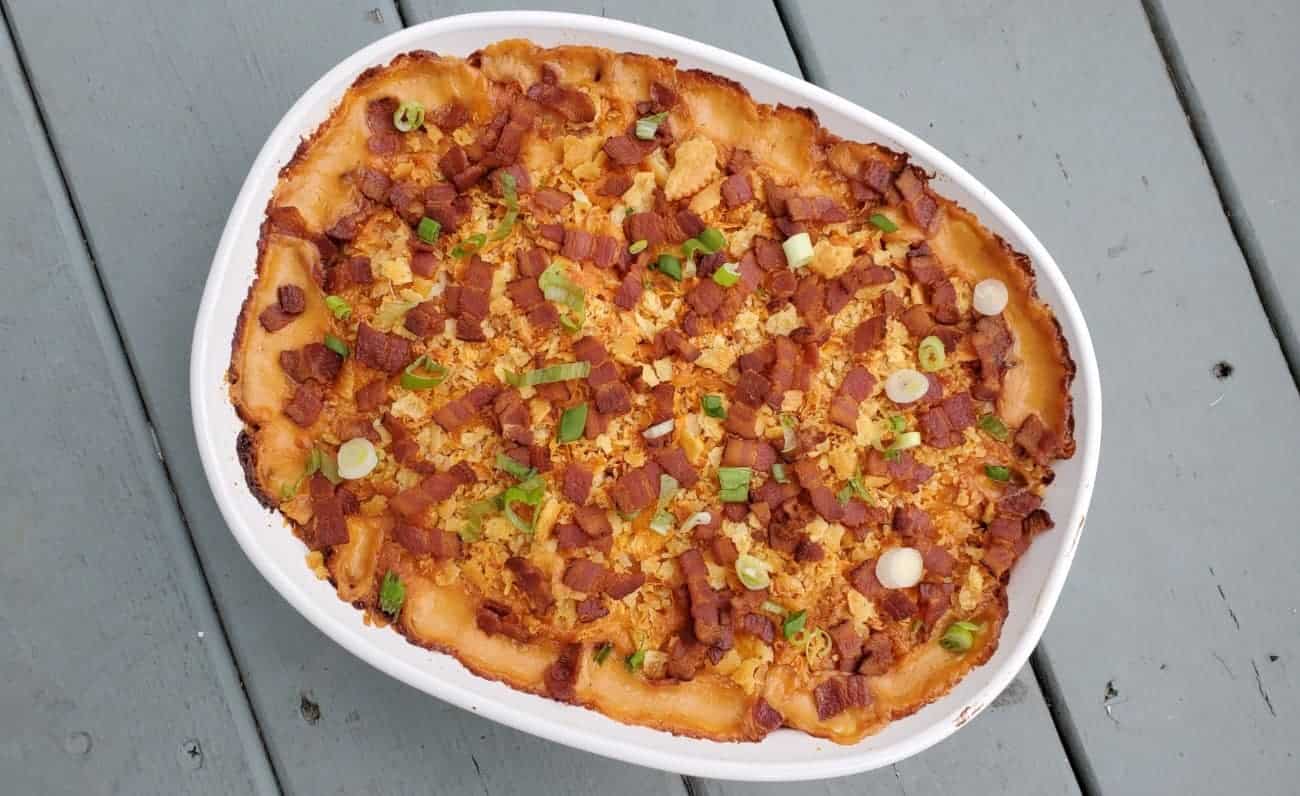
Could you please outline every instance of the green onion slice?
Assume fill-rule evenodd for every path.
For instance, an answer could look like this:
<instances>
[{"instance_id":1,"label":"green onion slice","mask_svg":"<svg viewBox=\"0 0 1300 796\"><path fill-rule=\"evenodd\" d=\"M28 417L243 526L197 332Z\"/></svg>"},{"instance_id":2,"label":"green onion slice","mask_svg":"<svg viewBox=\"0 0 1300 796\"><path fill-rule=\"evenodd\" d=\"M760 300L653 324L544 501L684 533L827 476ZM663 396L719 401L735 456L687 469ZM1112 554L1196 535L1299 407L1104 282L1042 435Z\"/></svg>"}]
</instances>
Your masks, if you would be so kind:
<instances>
[{"instance_id":1,"label":"green onion slice","mask_svg":"<svg viewBox=\"0 0 1300 796\"><path fill-rule=\"evenodd\" d=\"M609 642L604 642L593 652L593 659L597 665L602 665L610 655L613 649L613 645Z\"/></svg>"},{"instance_id":2,"label":"green onion slice","mask_svg":"<svg viewBox=\"0 0 1300 796\"><path fill-rule=\"evenodd\" d=\"M909 431L901 433L897 436L894 442L889 449L893 451L901 451L913 448L919 446L922 441L920 431Z\"/></svg>"},{"instance_id":3,"label":"green onion slice","mask_svg":"<svg viewBox=\"0 0 1300 796\"><path fill-rule=\"evenodd\" d=\"M974 634L981 629L979 625L966 621L956 621L949 626L939 640L939 644L945 649L955 653L964 652L970 649L974 640Z\"/></svg>"},{"instance_id":4,"label":"green onion slice","mask_svg":"<svg viewBox=\"0 0 1300 796\"><path fill-rule=\"evenodd\" d=\"M755 556L749 554L739 555L735 563L735 569L738 577L743 585L750 590L758 590L766 588L770 585L770 567L766 562Z\"/></svg>"},{"instance_id":5,"label":"green onion slice","mask_svg":"<svg viewBox=\"0 0 1300 796\"><path fill-rule=\"evenodd\" d=\"M890 233L897 231L898 227L891 219L884 215L876 212L869 217L869 221L872 225L885 232Z\"/></svg>"},{"instance_id":6,"label":"green onion slice","mask_svg":"<svg viewBox=\"0 0 1300 796\"><path fill-rule=\"evenodd\" d=\"M680 259L673 255L665 253L660 255L657 260L655 266L656 270L677 281L681 281L682 277L682 264Z\"/></svg>"},{"instance_id":7,"label":"green onion slice","mask_svg":"<svg viewBox=\"0 0 1300 796\"><path fill-rule=\"evenodd\" d=\"M404 369L400 381L402 387L411 390L424 390L431 389L439 385L447 378L449 371L445 366L433 361L426 355L421 355Z\"/></svg>"},{"instance_id":8,"label":"green onion slice","mask_svg":"<svg viewBox=\"0 0 1300 796\"><path fill-rule=\"evenodd\" d=\"M845 485L836 493L835 497L840 504L845 504L853 495L853 490L851 486Z\"/></svg>"},{"instance_id":9,"label":"green onion slice","mask_svg":"<svg viewBox=\"0 0 1300 796\"><path fill-rule=\"evenodd\" d=\"M345 299L335 295L326 295L325 302L327 308L337 319L345 321L351 316L352 312L350 305Z\"/></svg>"},{"instance_id":10,"label":"green onion slice","mask_svg":"<svg viewBox=\"0 0 1300 796\"><path fill-rule=\"evenodd\" d=\"M506 490L501 499L502 508L506 517L514 527L526 533L533 533L537 516L537 511L532 512L530 519L525 520L514 511L514 506L518 504L526 505L536 509L542 502L545 491L545 482L537 475Z\"/></svg>"},{"instance_id":11,"label":"green onion slice","mask_svg":"<svg viewBox=\"0 0 1300 796\"><path fill-rule=\"evenodd\" d=\"M635 672L641 669L644 664L646 650L642 649L637 650L625 658L625 665L630 672Z\"/></svg>"},{"instance_id":12,"label":"green onion slice","mask_svg":"<svg viewBox=\"0 0 1300 796\"><path fill-rule=\"evenodd\" d=\"M701 525L706 525L712 521L712 516L710 512L706 511L701 511L689 516L682 526L682 533L690 532L695 527Z\"/></svg>"},{"instance_id":13,"label":"green onion slice","mask_svg":"<svg viewBox=\"0 0 1300 796\"><path fill-rule=\"evenodd\" d=\"M822 628L816 628L808 635L803 644L804 654L811 668L816 668L817 664L831 651L833 643L827 631Z\"/></svg>"},{"instance_id":14,"label":"green onion slice","mask_svg":"<svg viewBox=\"0 0 1300 796\"><path fill-rule=\"evenodd\" d=\"M462 258L474 253L480 249L487 241L487 237L484 233L473 234L454 246L451 252L452 257Z\"/></svg>"},{"instance_id":15,"label":"green onion slice","mask_svg":"<svg viewBox=\"0 0 1300 796\"><path fill-rule=\"evenodd\" d=\"M906 418L901 415L894 415L889 420L890 430L896 434L903 432L906 428Z\"/></svg>"},{"instance_id":16,"label":"green onion slice","mask_svg":"<svg viewBox=\"0 0 1300 796\"><path fill-rule=\"evenodd\" d=\"M591 366L587 360L546 366L539 369L530 370L521 374L510 372L506 372L506 380L511 386L521 387L586 378L590 374Z\"/></svg>"},{"instance_id":17,"label":"green onion slice","mask_svg":"<svg viewBox=\"0 0 1300 796\"><path fill-rule=\"evenodd\" d=\"M707 416L719 419L725 419L728 415L721 395L713 394L707 394L701 397L701 406L703 411Z\"/></svg>"},{"instance_id":18,"label":"green onion slice","mask_svg":"<svg viewBox=\"0 0 1300 796\"><path fill-rule=\"evenodd\" d=\"M422 126L425 119L425 107L417 101L405 101L400 104L393 116L393 124L400 132L409 132Z\"/></svg>"},{"instance_id":19,"label":"green onion slice","mask_svg":"<svg viewBox=\"0 0 1300 796\"><path fill-rule=\"evenodd\" d=\"M345 358L349 355L349 348L343 340L333 334L325 333L323 343L327 348Z\"/></svg>"},{"instance_id":20,"label":"green onion slice","mask_svg":"<svg viewBox=\"0 0 1300 796\"><path fill-rule=\"evenodd\" d=\"M441 229L441 223L435 220L427 217L422 217L417 227L417 236L425 243L432 244L436 242L439 236Z\"/></svg>"},{"instance_id":21,"label":"green onion slice","mask_svg":"<svg viewBox=\"0 0 1300 796\"><path fill-rule=\"evenodd\" d=\"M682 248L682 256L689 262L693 262L696 251L697 252L706 250L704 246L697 238L690 238L683 243Z\"/></svg>"},{"instance_id":22,"label":"green onion slice","mask_svg":"<svg viewBox=\"0 0 1300 796\"><path fill-rule=\"evenodd\" d=\"M789 478L784 464L780 462L775 462L772 466L772 476L775 481L780 484L784 484L789 482Z\"/></svg>"},{"instance_id":23,"label":"green onion slice","mask_svg":"<svg viewBox=\"0 0 1300 796\"><path fill-rule=\"evenodd\" d=\"M778 615L783 617L787 615L786 609L781 605L770 600L764 600L760 607L764 611Z\"/></svg>"},{"instance_id":24,"label":"green onion slice","mask_svg":"<svg viewBox=\"0 0 1300 796\"><path fill-rule=\"evenodd\" d=\"M701 245L704 252L708 254L712 254L718 252L725 246L726 242L725 238L722 232L715 228L710 227L703 230L695 238Z\"/></svg>"},{"instance_id":25,"label":"green onion slice","mask_svg":"<svg viewBox=\"0 0 1300 796\"><path fill-rule=\"evenodd\" d=\"M807 610L801 610L788 616L782 626L782 631L784 636L787 640L791 640L804 629L807 619Z\"/></svg>"},{"instance_id":26,"label":"green onion slice","mask_svg":"<svg viewBox=\"0 0 1300 796\"><path fill-rule=\"evenodd\" d=\"M1006 466L986 464L984 469L987 476L992 480L1002 482L1006 482L1010 480L1011 474L1011 470Z\"/></svg>"},{"instance_id":27,"label":"green onion slice","mask_svg":"<svg viewBox=\"0 0 1300 796\"><path fill-rule=\"evenodd\" d=\"M928 336L920 342L918 349L918 360L922 370L929 372L934 372L943 368L946 359L944 346L941 340L935 336Z\"/></svg>"},{"instance_id":28,"label":"green onion slice","mask_svg":"<svg viewBox=\"0 0 1300 796\"><path fill-rule=\"evenodd\" d=\"M465 521L458 533L463 542L476 542L481 536L483 522L486 517L500 510L499 499L483 499L476 502L467 507Z\"/></svg>"},{"instance_id":29,"label":"green onion slice","mask_svg":"<svg viewBox=\"0 0 1300 796\"><path fill-rule=\"evenodd\" d=\"M507 209L506 213L497 229L491 234L491 240L496 241L502 240L509 236L518 217L519 209L516 180L512 174L502 172L499 179Z\"/></svg>"},{"instance_id":30,"label":"green onion slice","mask_svg":"<svg viewBox=\"0 0 1300 796\"><path fill-rule=\"evenodd\" d=\"M738 263L726 263L713 272L712 278L719 285L723 287L730 287L736 284L740 278L740 269Z\"/></svg>"},{"instance_id":31,"label":"green onion slice","mask_svg":"<svg viewBox=\"0 0 1300 796\"><path fill-rule=\"evenodd\" d=\"M574 442L583 436L589 411L587 401L575 406L565 409L561 417L557 432L557 442L562 443Z\"/></svg>"},{"instance_id":32,"label":"green onion slice","mask_svg":"<svg viewBox=\"0 0 1300 796\"><path fill-rule=\"evenodd\" d=\"M381 584L379 598L380 608L384 613L395 617L401 610L406 594L406 588L397 574L390 570L385 574Z\"/></svg>"},{"instance_id":33,"label":"green onion slice","mask_svg":"<svg viewBox=\"0 0 1300 796\"><path fill-rule=\"evenodd\" d=\"M336 485L340 484L343 480L338 471L338 466L336 457L323 453L320 456L318 471L328 479L332 484Z\"/></svg>"},{"instance_id":34,"label":"green onion slice","mask_svg":"<svg viewBox=\"0 0 1300 796\"><path fill-rule=\"evenodd\" d=\"M991 414L987 414L980 417L977 424L979 428L987 433L992 437L1000 441L1006 441L1010 436L1009 431L1005 424L995 415Z\"/></svg>"},{"instance_id":35,"label":"green onion slice","mask_svg":"<svg viewBox=\"0 0 1300 796\"><path fill-rule=\"evenodd\" d=\"M632 243L628 248L628 252L631 254L637 254L645 250L648 246L648 241L643 238Z\"/></svg>"},{"instance_id":36,"label":"green onion slice","mask_svg":"<svg viewBox=\"0 0 1300 796\"><path fill-rule=\"evenodd\" d=\"M782 245L790 268L795 269L802 267L811 261L813 257L813 248L809 234L805 232L801 232L785 240Z\"/></svg>"},{"instance_id":37,"label":"green onion slice","mask_svg":"<svg viewBox=\"0 0 1300 796\"><path fill-rule=\"evenodd\" d=\"M585 322L585 294L581 287L570 280L561 264L553 261L539 277L539 287L547 299L569 310L568 314L562 313L560 319L562 326L571 331L578 331Z\"/></svg>"},{"instance_id":38,"label":"green onion slice","mask_svg":"<svg viewBox=\"0 0 1300 796\"><path fill-rule=\"evenodd\" d=\"M657 510L649 524L650 530L662 536L667 535L672 528L675 518L671 513L665 510Z\"/></svg>"},{"instance_id":39,"label":"green onion slice","mask_svg":"<svg viewBox=\"0 0 1300 796\"><path fill-rule=\"evenodd\" d=\"M496 466L518 480L523 481L527 480L536 475L536 471L528 465L521 463L517 460L504 452L498 452L496 458Z\"/></svg>"},{"instance_id":40,"label":"green onion slice","mask_svg":"<svg viewBox=\"0 0 1300 796\"><path fill-rule=\"evenodd\" d=\"M787 453L794 451L797 445L797 436L796 432L797 420L793 414L789 413L782 413L779 417L779 421L782 428L784 438L782 452Z\"/></svg>"},{"instance_id":41,"label":"green onion slice","mask_svg":"<svg viewBox=\"0 0 1300 796\"><path fill-rule=\"evenodd\" d=\"M651 140L655 137L658 127L667 117L668 113L666 111L644 117L637 120L634 133L637 138L643 140Z\"/></svg>"},{"instance_id":42,"label":"green onion slice","mask_svg":"<svg viewBox=\"0 0 1300 796\"><path fill-rule=\"evenodd\" d=\"M748 490L752 475L752 469L748 467L719 467L718 476L720 488L720 497L723 502L739 503L748 501Z\"/></svg>"}]
</instances>

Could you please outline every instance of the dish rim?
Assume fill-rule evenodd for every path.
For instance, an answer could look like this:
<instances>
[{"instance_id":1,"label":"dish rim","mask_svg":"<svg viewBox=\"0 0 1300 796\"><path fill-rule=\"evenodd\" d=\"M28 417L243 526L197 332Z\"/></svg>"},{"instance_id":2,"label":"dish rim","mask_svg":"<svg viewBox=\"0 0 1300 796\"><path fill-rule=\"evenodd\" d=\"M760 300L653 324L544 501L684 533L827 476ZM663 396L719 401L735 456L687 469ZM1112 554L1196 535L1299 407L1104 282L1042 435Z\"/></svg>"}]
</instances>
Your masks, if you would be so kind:
<instances>
[{"instance_id":1,"label":"dish rim","mask_svg":"<svg viewBox=\"0 0 1300 796\"><path fill-rule=\"evenodd\" d=\"M1074 557L1095 483L1101 436L1101 391L1095 353L1083 314L1056 261L1024 222L973 175L917 136L853 102L766 65L695 40L629 22L566 12L492 11L443 17L397 31L365 46L331 68L298 98L268 136L242 185L226 223L206 281L194 329L189 381L194 429L204 471L225 522L249 560L278 593L320 631L371 666L423 692L522 731L607 757L685 774L749 781L790 781L842 776L890 765L938 743L983 710L1018 675L1044 631ZM536 37L539 30L599 47L602 37L637 41L653 54L674 53L738 81L758 97L760 87L800 98L820 113L828 109L861 129L840 135L887 142L968 195L981 222L1000 229L1014 248L1029 255L1040 291L1047 289L1076 366L1073 393L1079 478L1066 515L1051 534L1065 534L1035 597L1029 622L1015 639L1004 629L995 658L968 673L955 688L910 716L892 722L881 734L903 722L918 724L915 730L876 747L873 735L852 746L861 752L800 760L725 759L732 744L685 738L642 726L618 735L647 735L642 743L601 733L602 722L614 722L598 712L567 705L570 721L540 715L531 701L543 698L512 690L500 696L482 693L497 684L455 665L476 682L463 685L436 679L428 669L391 654L365 625L354 609L355 621L343 621L298 582L286 567L307 568L300 558L284 562L260 541L247 513L252 498L240 472L233 484L229 479L236 439L227 435L229 419L215 416L216 411L232 415L225 378L229 357L230 336L209 333L225 314L237 314L249 284L241 282L234 305L226 294L229 271L241 268L237 250L251 223L255 237L280 168L303 135L311 133L361 71L411 49L428 49L437 37L480 36L484 44L504 38ZM959 701L953 692L981 673L989 679L972 695ZM690 755L667 748L683 741L712 751ZM799 733L814 747L847 748ZM764 745L795 731L783 730L754 746ZM443 655L408 645L423 655ZM220 384L212 383L215 368Z\"/></svg>"}]
</instances>

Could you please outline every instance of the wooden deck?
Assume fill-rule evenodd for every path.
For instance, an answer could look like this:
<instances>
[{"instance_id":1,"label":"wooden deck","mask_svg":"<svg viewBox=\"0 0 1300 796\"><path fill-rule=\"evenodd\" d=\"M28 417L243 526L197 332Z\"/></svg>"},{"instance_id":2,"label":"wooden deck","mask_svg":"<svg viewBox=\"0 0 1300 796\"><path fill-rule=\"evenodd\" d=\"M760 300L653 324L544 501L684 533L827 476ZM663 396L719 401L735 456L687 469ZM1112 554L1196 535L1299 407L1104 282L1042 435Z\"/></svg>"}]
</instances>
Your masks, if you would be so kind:
<instances>
[{"instance_id":1,"label":"wooden deck","mask_svg":"<svg viewBox=\"0 0 1300 796\"><path fill-rule=\"evenodd\" d=\"M1294 793L1300 720L1300 555L1295 451L1300 443L1300 273L1290 261L1300 245L1299 5L1281 0L1230 7L1201 0L814 2L747 2L742 23L720 3L527 2L624 19L703 39L825 86L915 131L965 165L1019 213L1056 255L1086 311L1101 363L1108 429L1087 533L1061 601L1035 658L990 710L946 742L889 770L798 787L800 793ZM69 0L0 0L0 249L7 288L0 300L0 362L7 457L0 467L0 793L364 793L769 794L795 790L680 777L598 758L496 725L407 688L361 664L299 617L252 569L220 519L194 449L186 383L193 316L221 227L255 152L288 105L321 73L359 47L407 24L510 3L363 0L182 4L140 0L91 6Z\"/></svg>"}]
</instances>

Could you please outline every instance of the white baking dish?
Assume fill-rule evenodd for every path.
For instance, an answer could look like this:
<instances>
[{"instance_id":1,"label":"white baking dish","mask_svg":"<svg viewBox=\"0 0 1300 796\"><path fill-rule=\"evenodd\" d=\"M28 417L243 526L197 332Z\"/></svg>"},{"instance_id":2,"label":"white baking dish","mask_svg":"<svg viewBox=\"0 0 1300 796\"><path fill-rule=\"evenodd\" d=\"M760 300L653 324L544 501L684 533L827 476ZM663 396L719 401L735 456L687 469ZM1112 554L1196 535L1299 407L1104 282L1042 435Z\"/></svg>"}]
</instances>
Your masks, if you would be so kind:
<instances>
[{"instance_id":1,"label":"white baking dish","mask_svg":"<svg viewBox=\"0 0 1300 796\"><path fill-rule=\"evenodd\" d=\"M262 148L235 202L215 255L196 322L191 361L191 399L197 443L211 488L232 532L257 569L301 614L341 645L376 668L431 695L529 733L609 757L688 774L743 780L789 780L833 777L886 766L936 744L987 706L1022 668L1045 628L1078 545L1097 470L1101 425L1101 395L1094 352L1081 311L1053 258L1019 218L974 177L918 137L850 102L762 64L692 40L627 23L589 16L541 12L501 12L463 15L436 20L395 33L350 56L314 84L285 115ZM1037 540L1015 569L1009 588L1010 610L997 653L942 699L853 746L842 746L784 729L755 744L732 744L690 739L615 722L597 713L526 694L475 676L449 656L414 647L393 631L364 626L361 613L342 601L304 565L305 547L288 531L280 517L260 506L246 487L234 443L242 426L229 400L225 378L236 317L254 273L259 226L280 167L289 160L301 137L319 125L359 72L414 48L463 56L492 41L521 36L543 45L586 44L676 58L682 66L705 69L740 81L759 101L812 107L828 129L847 138L877 142L911 154L915 162L938 174L935 188L973 210L983 222L1033 259L1042 296L1056 311L1079 369L1073 390L1079 451L1072 460L1060 463L1046 503L1058 526Z\"/></svg>"}]
</instances>

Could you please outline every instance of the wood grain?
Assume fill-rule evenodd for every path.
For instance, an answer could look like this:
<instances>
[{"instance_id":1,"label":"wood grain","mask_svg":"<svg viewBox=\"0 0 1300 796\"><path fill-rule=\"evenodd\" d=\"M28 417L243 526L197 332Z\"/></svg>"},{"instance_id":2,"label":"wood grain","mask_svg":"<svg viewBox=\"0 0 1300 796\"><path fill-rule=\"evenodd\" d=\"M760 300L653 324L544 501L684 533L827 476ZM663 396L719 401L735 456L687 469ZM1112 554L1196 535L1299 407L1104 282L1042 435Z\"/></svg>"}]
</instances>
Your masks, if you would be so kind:
<instances>
[{"instance_id":1,"label":"wood grain","mask_svg":"<svg viewBox=\"0 0 1300 796\"><path fill-rule=\"evenodd\" d=\"M273 776L176 504L153 446L145 414L9 37L0 28L0 248L5 289L0 298L0 404L4 406L4 457L0 459L0 709L0 788L7 793L187 793L274 792Z\"/></svg>"},{"instance_id":2,"label":"wood grain","mask_svg":"<svg viewBox=\"0 0 1300 796\"><path fill-rule=\"evenodd\" d=\"M817 81L923 135L979 176L1036 231L1064 269L1088 317L1101 366L1106 415L1100 477L1081 548L1043 645L1079 740L1085 773L1107 792L1286 792L1293 791L1300 694L1290 671L1300 653L1300 622L1295 595L1300 558L1294 536L1300 496L1295 487L1294 447L1300 438L1300 404L1140 6L1116 1L1047 7L1027 2L862 3L835 15L805 13L803 4L788 4L796 40ZM908 36L871 36L871 48L853 48L863 30L907 30Z\"/></svg>"}]
</instances>

